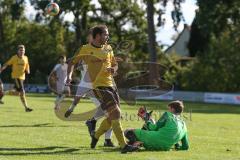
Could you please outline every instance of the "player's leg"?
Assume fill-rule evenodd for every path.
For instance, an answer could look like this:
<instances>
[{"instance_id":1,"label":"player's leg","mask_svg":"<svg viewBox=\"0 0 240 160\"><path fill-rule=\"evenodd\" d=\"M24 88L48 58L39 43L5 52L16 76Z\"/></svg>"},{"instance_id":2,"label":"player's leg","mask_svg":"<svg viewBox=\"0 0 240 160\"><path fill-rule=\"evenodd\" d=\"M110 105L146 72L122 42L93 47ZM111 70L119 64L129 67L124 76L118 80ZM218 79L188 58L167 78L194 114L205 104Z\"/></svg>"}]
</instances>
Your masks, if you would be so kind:
<instances>
[{"instance_id":1,"label":"player's leg","mask_svg":"<svg viewBox=\"0 0 240 160\"><path fill-rule=\"evenodd\" d=\"M71 97L71 90L69 85L64 85L64 92L63 90L64 94L68 97Z\"/></svg>"},{"instance_id":2,"label":"player's leg","mask_svg":"<svg viewBox=\"0 0 240 160\"><path fill-rule=\"evenodd\" d=\"M22 103L25 108L26 113L27 112L31 112L32 110L32 109L28 107L24 88L23 80L19 79L15 79L15 87L16 89L19 93L20 99Z\"/></svg>"},{"instance_id":3,"label":"player's leg","mask_svg":"<svg viewBox=\"0 0 240 160\"><path fill-rule=\"evenodd\" d=\"M122 148L122 153L131 152L138 149L132 146L127 145L125 139L123 135L123 131L120 120L120 109L118 103L119 103L118 100L115 99L115 94L118 94L111 88L99 89L95 90L95 94L97 98L102 100L101 106L103 110L107 110L108 116L107 118L103 120L100 126L96 132L92 137L91 148L95 148L97 142L101 135L111 128L112 128L115 135L121 148Z\"/></svg>"},{"instance_id":4,"label":"player's leg","mask_svg":"<svg viewBox=\"0 0 240 160\"><path fill-rule=\"evenodd\" d=\"M66 118L69 117L74 110L78 103L79 103L82 96L90 91L91 89L82 85L81 82L80 83L77 89L76 94L74 97L74 99L68 110L66 111L65 116Z\"/></svg>"},{"instance_id":5,"label":"player's leg","mask_svg":"<svg viewBox=\"0 0 240 160\"><path fill-rule=\"evenodd\" d=\"M0 78L0 104L4 104L4 101L3 103L2 99L4 95L4 91L3 84Z\"/></svg>"},{"instance_id":6,"label":"player's leg","mask_svg":"<svg viewBox=\"0 0 240 160\"><path fill-rule=\"evenodd\" d=\"M88 130L91 136L92 135L93 135L95 131L96 127L96 124L97 120L105 116L105 114L103 110L102 110L100 106L100 102L95 98L91 98L92 102L94 103L97 108L97 110L92 118L86 121L86 124L88 128ZM111 140L112 133L112 129L110 129L106 132L105 133L105 139L104 146L107 147L114 147L114 145Z\"/></svg>"},{"instance_id":7,"label":"player's leg","mask_svg":"<svg viewBox=\"0 0 240 160\"><path fill-rule=\"evenodd\" d=\"M135 144L133 143L137 141L137 138L134 133L134 129L128 129L126 130L125 130L124 134L127 139L129 140L128 143L129 144Z\"/></svg>"},{"instance_id":8,"label":"player's leg","mask_svg":"<svg viewBox=\"0 0 240 160\"><path fill-rule=\"evenodd\" d=\"M106 133L105 131L105 139L104 146L107 147L115 147L115 146L112 141L111 139L112 135L112 131L113 133L112 128L109 129L109 131L108 129Z\"/></svg>"},{"instance_id":9,"label":"player's leg","mask_svg":"<svg viewBox=\"0 0 240 160\"><path fill-rule=\"evenodd\" d=\"M75 95L74 99L72 103L66 112L64 116L67 118L69 117L74 110L77 105L79 102L81 98L80 96Z\"/></svg>"},{"instance_id":10,"label":"player's leg","mask_svg":"<svg viewBox=\"0 0 240 160\"><path fill-rule=\"evenodd\" d=\"M97 108L97 109L93 117L86 121L86 125L87 125L90 136L94 134L96 128L96 124L97 120L104 116L105 114L101 108L100 106L100 102L95 98L91 96L93 95L90 95L90 98L91 100Z\"/></svg>"},{"instance_id":11,"label":"player's leg","mask_svg":"<svg viewBox=\"0 0 240 160\"><path fill-rule=\"evenodd\" d=\"M57 81L56 86L57 95L55 101L55 105L54 109L56 110L60 109L60 104L63 100L65 96L63 93L64 91L64 85L66 85L62 82Z\"/></svg>"}]
</instances>

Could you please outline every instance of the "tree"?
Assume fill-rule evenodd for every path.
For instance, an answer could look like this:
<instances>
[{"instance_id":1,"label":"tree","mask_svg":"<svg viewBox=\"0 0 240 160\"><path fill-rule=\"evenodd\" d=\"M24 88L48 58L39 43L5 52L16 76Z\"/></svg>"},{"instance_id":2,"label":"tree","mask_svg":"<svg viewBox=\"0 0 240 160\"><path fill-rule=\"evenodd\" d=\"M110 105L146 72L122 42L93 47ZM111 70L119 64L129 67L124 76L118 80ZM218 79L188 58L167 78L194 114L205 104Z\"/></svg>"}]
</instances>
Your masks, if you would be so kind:
<instances>
[{"instance_id":1,"label":"tree","mask_svg":"<svg viewBox=\"0 0 240 160\"><path fill-rule=\"evenodd\" d=\"M0 44L1 44L0 48L0 52L4 50L5 43L6 39L5 39L6 37L5 24L11 21L18 21L22 17L24 8L24 0L20 0L16 1L12 0L4 0L0 1Z\"/></svg>"},{"instance_id":2,"label":"tree","mask_svg":"<svg viewBox=\"0 0 240 160\"><path fill-rule=\"evenodd\" d=\"M192 27L189 45L189 48L192 56L206 54L209 46L210 40L212 36L216 36L217 37L227 30L231 30L232 26L238 25L240 22L239 16L240 16L239 8L240 6L240 1L236 0L228 0L230 1L222 0L210 0L212 1L204 0L197 0L197 5L199 6L199 10L196 12L196 16L193 22Z\"/></svg>"},{"instance_id":3,"label":"tree","mask_svg":"<svg viewBox=\"0 0 240 160\"><path fill-rule=\"evenodd\" d=\"M156 63L157 61L157 57L156 46L157 46L155 33L155 29L154 16L156 12L159 14L158 21L158 26L159 26L163 25L163 21L162 16L164 13L164 12L163 8L165 8L169 0L156 0L158 1L150 0L145 0L145 2L147 7L147 11L148 31L148 49L150 56L150 62ZM172 12L172 18L174 23L174 27L176 30L178 26L183 17L182 16L181 10L181 6L180 4L184 1L182 0L175 0L173 1L174 9ZM149 80L154 83L157 83L159 78L158 72L159 73L157 66L153 64L154 65L150 65L149 72L150 70L150 75ZM157 3L164 7L162 8L159 8L158 10L153 6Z\"/></svg>"}]
</instances>

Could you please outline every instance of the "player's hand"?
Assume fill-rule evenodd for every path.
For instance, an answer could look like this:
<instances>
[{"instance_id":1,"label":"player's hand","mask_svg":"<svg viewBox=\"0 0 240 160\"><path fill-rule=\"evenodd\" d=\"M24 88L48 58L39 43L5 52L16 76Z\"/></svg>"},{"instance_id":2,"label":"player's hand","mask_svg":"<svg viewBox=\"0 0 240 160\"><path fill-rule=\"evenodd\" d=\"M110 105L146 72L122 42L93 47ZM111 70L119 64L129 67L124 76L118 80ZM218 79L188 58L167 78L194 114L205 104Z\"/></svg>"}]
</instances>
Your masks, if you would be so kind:
<instances>
[{"instance_id":1,"label":"player's hand","mask_svg":"<svg viewBox=\"0 0 240 160\"><path fill-rule=\"evenodd\" d=\"M151 117L151 115L153 111L147 112L147 111L146 107L142 106L144 107L140 107L138 111L138 116L142 118L145 122L149 121Z\"/></svg>"},{"instance_id":2,"label":"player's hand","mask_svg":"<svg viewBox=\"0 0 240 160\"><path fill-rule=\"evenodd\" d=\"M112 74L116 74L115 73L114 67L110 67L106 69L107 72Z\"/></svg>"},{"instance_id":3,"label":"player's hand","mask_svg":"<svg viewBox=\"0 0 240 160\"><path fill-rule=\"evenodd\" d=\"M72 84L71 83L72 80L71 77L68 77L66 81L66 85Z\"/></svg>"},{"instance_id":4,"label":"player's hand","mask_svg":"<svg viewBox=\"0 0 240 160\"><path fill-rule=\"evenodd\" d=\"M143 119L144 119L144 117L146 113L146 111L144 107L140 107L138 111L138 114L137 115Z\"/></svg>"},{"instance_id":5,"label":"player's hand","mask_svg":"<svg viewBox=\"0 0 240 160\"><path fill-rule=\"evenodd\" d=\"M114 57L117 62L122 62L124 60L120 57L116 57L118 56Z\"/></svg>"}]
</instances>

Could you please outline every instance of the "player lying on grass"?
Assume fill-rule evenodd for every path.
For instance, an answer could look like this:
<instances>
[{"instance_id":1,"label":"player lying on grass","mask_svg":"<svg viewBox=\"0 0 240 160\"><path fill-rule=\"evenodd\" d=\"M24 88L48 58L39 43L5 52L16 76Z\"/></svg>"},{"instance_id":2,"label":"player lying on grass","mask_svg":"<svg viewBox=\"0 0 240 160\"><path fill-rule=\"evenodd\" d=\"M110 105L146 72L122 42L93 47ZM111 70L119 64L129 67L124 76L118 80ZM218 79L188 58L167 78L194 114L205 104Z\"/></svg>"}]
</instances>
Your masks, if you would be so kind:
<instances>
[{"instance_id":1,"label":"player lying on grass","mask_svg":"<svg viewBox=\"0 0 240 160\"><path fill-rule=\"evenodd\" d=\"M168 110L170 111L165 112L159 120L155 123L149 118L149 113L139 113L137 114L145 120L144 128L140 129L130 129L125 131L125 135L128 140L129 138L129 143L132 144L136 143L137 144L142 143L143 147L148 150L161 150L165 151L170 150L172 146L175 146L175 149L180 150L187 150L189 149L189 145L186 125L184 121L180 118L181 113L183 112L184 106L182 102L180 101L174 101L168 104ZM178 142L182 142L180 146Z\"/></svg>"}]
</instances>

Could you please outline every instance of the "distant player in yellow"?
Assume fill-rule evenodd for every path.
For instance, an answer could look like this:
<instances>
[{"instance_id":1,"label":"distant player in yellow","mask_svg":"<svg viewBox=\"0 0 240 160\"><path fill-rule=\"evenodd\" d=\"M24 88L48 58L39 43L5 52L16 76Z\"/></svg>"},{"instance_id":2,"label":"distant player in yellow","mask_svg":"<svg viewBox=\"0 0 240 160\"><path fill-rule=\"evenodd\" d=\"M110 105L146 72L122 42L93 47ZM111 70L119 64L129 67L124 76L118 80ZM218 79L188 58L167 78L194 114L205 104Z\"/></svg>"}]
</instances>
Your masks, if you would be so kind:
<instances>
[{"instance_id":1,"label":"distant player in yellow","mask_svg":"<svg viewBox=\"0 0 240 160\"><path fill-rule=\"evenodd\" d=\"M7 66L11 66L12 67L12 71L11 76L15 83L15 88L18 93L19 93L22 104L23 103L26 112L31 112L32 110L32 109L28 107L25 95L24 84L25 77L25 73L28 74L30 74L30 68L27 55L26 57L25 54L25 46L23 45L18 45L17 50L17 54L11 57L3 66L0 71L2 71L1 72L7 68Z\"/></svg>"},{"instance_id":2,"label":"distant player in yellow","mask_svg":"<svg viewBox=\"0 0 240 160\"><path fill-rule=\"evenodd\" d=\"M123 135L123 132L120 120L120 106L119 97L116 86L115 87L113 76L117 70L117 63L114 58L113 51L110 45L106 44L109 38L108 28L104 25L100 25L92 28L92 35L93 39L91 43L83 46L80 50L78 54L73 58L68 67L68 77L67 82L70 82L73 69L73 65L78 63L81 59L87 65L87 69L89 77L89 80L92 84L94 94L96 98L97 98L101 105L100 107L106 112L108 116L104 119L95 134L92 135L91 148L95 148L99 138L108 130L112 128L122 150L122 153L131 152L137 150L138 148L127 144Z\"/></svg>"}]
</instances>

